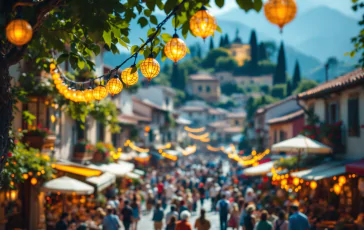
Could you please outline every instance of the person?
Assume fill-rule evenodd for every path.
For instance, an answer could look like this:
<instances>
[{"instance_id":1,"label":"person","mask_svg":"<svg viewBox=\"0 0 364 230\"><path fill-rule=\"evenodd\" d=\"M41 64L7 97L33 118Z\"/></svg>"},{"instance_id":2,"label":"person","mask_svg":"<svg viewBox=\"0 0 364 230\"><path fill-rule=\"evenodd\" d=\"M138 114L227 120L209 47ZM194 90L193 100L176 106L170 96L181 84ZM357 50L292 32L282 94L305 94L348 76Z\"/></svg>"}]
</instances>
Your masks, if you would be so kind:
<instances>
[{"instance_id":1,"label":"person","mask_svg":"<svg viewBox=\"0 0 364 230\"><path fill-rule=\"evenodd\" d=\"M164 213L162 209L161 208L161 204L159 201L156 206L154 211L152 221L153 219L154 225L154 229L157 230L162 230L163 224L162 219L163 221L164 215Z\"/></svg>"},{"instance_id":2,"label":"person","mask_svg":"<svg viewBox=\"0 0 364 230\"><path fill-rule=\"evenodd\" d=\"M268 221L268 212L265 210L264 209L261 213L260 220L256 225L254 230L272 230L273 228L272 223Z\"/></svg>"},{"instance_id":3,"label":"person","mask_svg":"<svg viewBox=\"0 0 364 230\"><path fill-rule=\"evenodd\" d=\"M268 221L272 223L273 225L278 219L278 218L275 214L275 213L279 213L279 211L277 212L272 205L266 205L265 207L268 213Z\"/></svg>"},{"instance_id":4,"label":"person","mask_svg":"<svg viewBox=\"0 0 364 230\"><path fill-rule=\"evenodd\" d=\"M184 211L189 211L187 206L186 205L184 200L182 200L180 201L179 216L179 220L181 220L181 213Z\"/></svg>"},{"instance_id":5,"label":"person","mask_svg":"<svg viewBox=\"0 0 364 230\"><path fill-rule=\"evenodd\" d=\"M155 198L154 200L153 192L150 190L148 193L147 198L147 202L146 207L148 214L151 211L155 203Z\"/></svg>"},{"instance_id":6,"label":"person","mask_svg":"<svg viewBox=\"0 0 364 230\"><path fill-rule=\"evenodd\" d=\"M137 225L140 219L140 206L138 201L137 200L136 196L134 194L133 200L131 204L132 211L133 213L133 218L132 229L137 230Z\"/></svg>"},{"instance_id":7,"label":"person","mask_svg":"<svg viewBox=\"0 0 364 230\"><path fill-rule=\"evenodd\" d=\"M115 209L112 206L108 205L106 206L107 214L103 220L102 227L103 225L103 230L117 230L121 227L119 217L113 214Z\"/></svg>"},{"instance_id":8,"label":"person","mask_svg":"<svg viewBox=\"0 0 364 230\"><path fill-rule=\"evenodd\" d=\"M168 224L169 223L172 216L176 217L177 219L179 215L177 211L176 210L176 206L172 204L170 207L170 212L167 213L165 219L166 224Z\"/></svg>"},{"instance_id":9,"label":"person","mask_svg":"<svg viewBox=\"0 0 364 230\"><path fill-rule=\"evenodd\" d=\"M253 213L255 210L255 206L252 204L251 204L247 206L246 213L244 217L243 225L243 229L246 230L253 230L255 225L255 216L254 218Z\"/></svg>"},{"instance_id":10,"label":"person","mask_svg":"<svg viewBox=\"0 0 364 230\"><path fill-rule=\"evenodd\" d=\"M256 200L256 196L253 189L250 187L249 186L246 190L245 196L244 199L246 203L248 203L255 202Z\"/></svg>"},{"instance_id":11,"label":"person","mask_svg":"<svg viewBox=\"0 0 364 230\"><path fill-rule=\"evenodd\" d=\"M194 226L197 230L209 230L211 227L210 221L206 219L205 214L206 216L206 212L204 208L203 207L200 211L200 217L197 219L196 220Z\"/></svg>"},{"instance_id":12,"label":"person","mask_svg":"<svg viewBox=\"0 0 364 230\"><path fill-rule=\"evenodd\" d=\"M289 218L289 230L308 230L310 227L307 216L300 212L299 213L299 208L297 204L292 204L291 206L291 210L293 213Z\"/></svg>"},{"instance_id":13,"label":"person","mask_svg":"<svg viewBox=\"0 0 364 230\"><path fill-rule=\"evenodd\" d=\"M275 222L273 228L274 226L274 230L288 230L288 221L286 219L286 215L285 211L281 210L278 214L278 218Z\"/></svg>"},{"instance_id":14,"label":"person","mask_svg":"<svg viewBox=\"0 0 364 230\"><path fill-rule=\"evenodd\" d=\"M240 215L239 208L237 203L234 203L231 212L230 218L228 223L228 227L231 227L233 229L238 229L239 219Z\"/></svg>"},{"instance_id":15,"label":"person","mask_svg":"<svg viewBox=\"0 0 364 230\"><path fill-rule=\"evenodd\" d=\"M214 211L215 209L217 200L216 199L217 196L220 191L220 187L217 182L216 184L215 182L214 187L213 185L210 189L211 206L211 211Z\"/></svg>"},{"instance_id":16,"label":"person","mask_svg":"<svg viewBox=\"0 0 364 230\"><path fill-rule=\"evenodd\" d=\"M157 186L157 193L158 199L161 199L161 197L163 193L164 189L164 185L162 181L160 181Z\"/></svg>"},{"instance_id":17,"label":"person","mask_svg":"<svg viewBox=\"0 0 364 230\"><path fill-rule=\"evenodd\" d=\"M107 205L107 206L111 206L113 208L113 212L115 215L119 206L119 200L115 198L117 197L114 195L111 197L112 198L108 200Z\"/></svg>"},{"instance_id":18,"label":"person","mask_svg":"<svg viewBox=\"0 0 364 230\"><path fill-rule=\"evenodd\" d=\"M227 222L228 218L229 210L230 205L228 200L226 200L226 195L222 193L221 198L217 203L216 208L219 213L220 221L220 230L226 230L227 228Z\"/></svg>"},{"instance_id":19,"label":"person","mask_svg":"<svg viewBox=\"0 0 364 230\"><path fill-rule=\"evenodd\" d=\"M60 219L56 224L56 228L54 229L59 230L67 230L68 228L68 223L67 221L68 217L68 213L62 213Z\"/></svg>"},{"instance_id":20,"label":"person","mask_svg":"<svg viewBox=\"0 0 364 230\"><path fill-rule=\"evenodd\" d=\"M122 220L125 230L129 230L131 225L133 221L133 211L129 204L129 201L127 200L124 201L124 206L122 210L121 209Z\"/></svg>"},{"instance_id":21,"label":"person","mask_svg":"<svg viewBox=\"0 0 364 230\"><path fill-rule=\"evenodd\" d=\"M192 230L192 226L191 225L188 221L188 220L190 216L190 212L187 210L186 210L181 213L181 220L176 223L176 227L175 230Z\"/></svg>"},{"instance_id":22,"label":"person","mask_svg":"<svg viewBox=\"0 0 364 230\"><path fill-rule=\"evenodd\" d=\"M175 216L171 216L168 223L167 222L165 230L175 230L176 226L177 217Z\"/></svg>"},{"instance_id":23,"label":"person","mask_svg":"<svg viewBox=\"0 0 364 230\"><path fill-rule=\"evenodd\" d=\"M198 191L199 193L201 207L203 207L205 198L205 190L204 183L201 182L199 185Z\"/></svg>"}]
</instances>

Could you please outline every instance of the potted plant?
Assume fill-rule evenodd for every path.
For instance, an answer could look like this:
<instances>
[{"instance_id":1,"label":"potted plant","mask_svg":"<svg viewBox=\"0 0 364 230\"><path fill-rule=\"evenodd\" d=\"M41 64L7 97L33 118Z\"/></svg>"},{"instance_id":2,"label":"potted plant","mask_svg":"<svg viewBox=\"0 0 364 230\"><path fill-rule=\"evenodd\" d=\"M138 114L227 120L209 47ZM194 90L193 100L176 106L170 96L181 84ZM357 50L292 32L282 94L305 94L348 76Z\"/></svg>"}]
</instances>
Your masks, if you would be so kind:
<instances>
[{"instance_id":1,"label":"potted plant","mask_svg":"<svg viewBox=\"0 0 364 230\"><path fill-rule=\"evenodd\" d=\"M80 140L74 147L74 154L73 156L74 160L81 162L88 161L93 159L93 156L95 147L87 142L88 141Z\"/></svg>"},{"instance_id":2,"label":"potted plant","mask_svg":"<svg viewBox=\"0 0 364 230\"><path fill-rule=\"evenodd\" d=\"M50 133L48 128L42 128L41 125L36 126L38 127L28 130L24 131L23 142L27 144L30 147L35 148L41 150L46 138Z\"/></svg>"},{"instance_id":3,"label":"potted plant","mask_svg":"<svg viewBox=\"0 0 364 230\"><path fill-rule=\"evenodd\" d=\"M93 157L93 162L96 163L106 163L110 162L110 152L115 150L115 149L112 144L105 143L101 142L98 142L95 147L95 151Z\"/></svg>"}]
</instances>

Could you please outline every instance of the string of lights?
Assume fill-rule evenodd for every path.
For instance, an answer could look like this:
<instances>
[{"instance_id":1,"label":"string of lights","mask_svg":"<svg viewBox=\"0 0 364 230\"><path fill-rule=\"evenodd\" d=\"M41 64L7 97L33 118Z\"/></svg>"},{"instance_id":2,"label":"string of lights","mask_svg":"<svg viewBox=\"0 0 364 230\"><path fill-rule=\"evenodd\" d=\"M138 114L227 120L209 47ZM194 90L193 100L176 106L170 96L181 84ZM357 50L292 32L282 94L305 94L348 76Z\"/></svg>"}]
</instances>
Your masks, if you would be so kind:
<instances>
[{"instance_id":1,"label":"string of lights","mask_svg":"<svg viewBox=\"0 0 364 230\"><path fill-rule=\"evenodd\" d=\"M188 146L185 150L182 150L182 154L183 156L187 156L192 154L195 153L197 148L196 149L196 145L190 145L192 146Z\"/></svg>"},{"instance_id":2,"label":"string of lights","mask_svg":"<svg viewBox=\"0 0 364 230\"><path fill-rule=\"evenodd\" d=\"M224 151L224 147L223 146L219 147L214 147L210 145L206 145L208 146L206 147L209 151L213 152Z\"/></svg>"},{"instance_id":3,"label":"string of lights","mask_svg":"<svg viewBox=\"0 0 364 230\"><path fill-rule=\"evenodd\" d=\"M191 128L187 126L186 127L185 125L184 130L191 133L199 133L205 131L206 128L205 127L195 128Z\"/></svg>"},{"instance_id":4,"label":"string of lights","mask_svg":"<svg viewBox=\"0 0 364 230\"><path fill-rule=\"evenodd\" d=\"M208 133L205 133L200 135L196 135L192 133L188 133L188 136L193 139L198 140L202 140L208 138L210 133L206 132Z\"/></svg>"}]
</instances>

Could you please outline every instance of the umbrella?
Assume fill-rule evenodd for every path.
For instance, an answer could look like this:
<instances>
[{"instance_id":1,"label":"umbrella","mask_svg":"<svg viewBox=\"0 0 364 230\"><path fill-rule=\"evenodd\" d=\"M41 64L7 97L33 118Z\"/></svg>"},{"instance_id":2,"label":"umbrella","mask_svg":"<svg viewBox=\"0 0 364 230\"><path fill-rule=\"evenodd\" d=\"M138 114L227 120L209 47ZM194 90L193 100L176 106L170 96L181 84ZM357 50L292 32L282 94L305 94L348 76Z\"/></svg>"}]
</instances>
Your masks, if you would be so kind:
<instances>
[{"instance_id":1,"label":"umbrella","mask_svg":"<svg viewBox=\"0 0 364 230\"><path fill-rule=\"evenodd\" d=\"M278 152L282 152L297 153L298 155L298 160L297 164L299 165L300 157L302 152L311 153L313 153L328 154L332 152L332 148L321 143L315 140L313 140L307 137L302 135L299 135L295 137L278 143L277 143L272 146L272 151Z\"/></svg>"},{"instance_id":2,"label":"umbrella","mask_svg":"<svg viewBox=\"0 0 364 230\"><path fill-rule=\"evenodd\" d=\"M264 175L270 172L271 172L272 167L274 166L274 162L273 161L269 161L271 162L268 162L261 164L257 166L249 167L251 168L246 168L243 172L244 175L249 176L253 176Z\"/></svg>"},{"instance_id":3,"label":"umbrella","mask_svg":"<svg viewBox=\"0 0 364 230\"><path fill-rule=\"evenodd\" d=\"M90 185L75 179L65 176L64 176L49 181L43 184L42 189L45 192L51 192L55 193L59 192L63 194L72 194L85 195L92 194L94 191L94 187Z\"/></svg>"}]
</instances>

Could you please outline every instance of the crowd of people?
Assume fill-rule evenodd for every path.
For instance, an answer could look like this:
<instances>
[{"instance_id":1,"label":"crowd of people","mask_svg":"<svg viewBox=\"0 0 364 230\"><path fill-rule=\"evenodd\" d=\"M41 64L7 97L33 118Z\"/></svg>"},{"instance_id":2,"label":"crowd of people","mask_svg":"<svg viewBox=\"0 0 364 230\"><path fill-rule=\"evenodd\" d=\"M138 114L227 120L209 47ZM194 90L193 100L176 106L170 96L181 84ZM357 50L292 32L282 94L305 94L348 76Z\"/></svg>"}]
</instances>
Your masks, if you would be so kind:
<instances>
[{"instance_id":1,"label":"crowd of people","mask_svg":"<svg viewBox=\"0 0 364 230\"><path fill-rule=\"evenodd\" d=\"M232 229L241 230L316 230L315 222L317 218L314 208L320 204L313 204L309 208L292 197L279 198L282 196L273 188L262 188L262 183L238 176L241 169L238 165L228 164L216 156L202 155L196 154L177 162L173 170L161 168L149 171L142 185L132 186L121 194L110 196L104 207L96 207L87 217L86 221L79 222L76 213L63 213L60 219L56 224L55 229L59 230L74 229L137 230L139 222L142 218L150 218L153 223L148 229L162 230L210 230L214 224L219 226L221 230ZM328 219L339 218L336 210L329 209L322 215ZM214 215L218 217L219 224L210 220Z\"/></svg>"}]
</instances>

